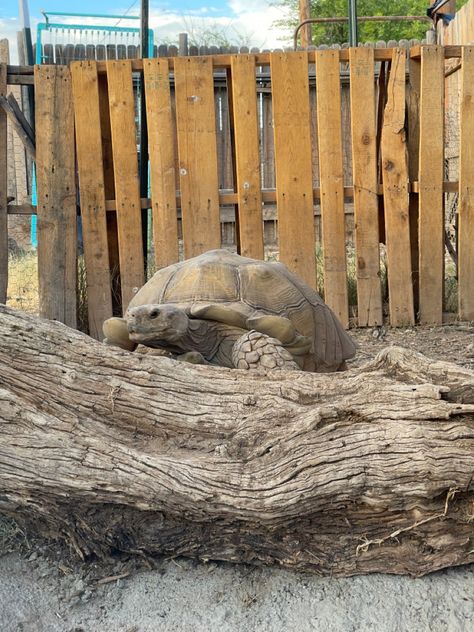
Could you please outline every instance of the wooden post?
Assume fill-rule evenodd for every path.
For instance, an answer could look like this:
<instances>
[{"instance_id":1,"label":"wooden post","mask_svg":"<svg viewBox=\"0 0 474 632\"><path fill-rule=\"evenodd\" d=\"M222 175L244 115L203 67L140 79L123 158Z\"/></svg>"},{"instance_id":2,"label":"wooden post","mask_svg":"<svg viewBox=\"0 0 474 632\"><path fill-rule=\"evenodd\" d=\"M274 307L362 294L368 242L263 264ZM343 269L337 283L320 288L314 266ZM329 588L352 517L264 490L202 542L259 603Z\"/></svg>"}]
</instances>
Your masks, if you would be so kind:
<instances>
[{"instance_id":1,"label":"wooden post","mask_svg":"<svg viewBox=\"0 0 474 632\"><path fill-rule=\"evenodd\" d=\"M312 45L312 24L308 24L303 26L300 32L301 34L301 48L307 48ZM310 18L311 17L310 10L310 0L299 0L299 19L300 23Z\"/></svg>"}]
</instances>

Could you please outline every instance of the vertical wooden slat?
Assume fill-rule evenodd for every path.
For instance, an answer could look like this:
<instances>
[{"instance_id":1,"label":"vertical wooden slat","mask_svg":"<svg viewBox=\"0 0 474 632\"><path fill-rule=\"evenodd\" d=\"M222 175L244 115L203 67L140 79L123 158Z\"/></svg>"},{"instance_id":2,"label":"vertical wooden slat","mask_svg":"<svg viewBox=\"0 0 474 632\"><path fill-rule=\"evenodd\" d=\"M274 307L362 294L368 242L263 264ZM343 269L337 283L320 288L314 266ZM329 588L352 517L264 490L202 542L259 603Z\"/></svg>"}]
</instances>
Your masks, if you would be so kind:
<instances>
[{"instance_id":1,"label":"vertical wooden slat","mask_svg":"<svg viewBox=\"0 0 474 632\"><path fill-rule=\"evenodd\" d=\"M5 303L7 298L8 276L8 231L7 198L8 177L7 176L7 118L4 110L0 107L0 303ZM0 63L0 96L7 97L7 63Z\"/></svg>"},{"instance_id":2,"label":"vertical wooden slat","mask_svg":"<svg viewBox=\"0 0 474 632\"><path fill-rule=\"evenodd\" d=\"M155 265L157 269L167 266L179 260L177 212L176 204L175 141L169 80L169 70L167 58L144 60L144 69L151 179L151 193L153 220L153 233L155 256Z\"/></svg>"},{"instance_id":3,"label":"vertical wooden slat","mask_svg":"<svg viewBox=\"0 0 474 632\"><path fill-rule=\"evenodd\" d=\"M405 131L405 74L406 54L404 49L393 49L391 70L389 79L381 143L382 169L385 215L386 241L388 264L388 274L390 321L392 326L414 325L414 315L409 220L408 172Z\"/></svg>"},{"instance_id":4,"label":"vertical wooden slat","mask_svg":"<svg viewBox=\"0 0 474 632\"><path fill-rule=\"evenodd\" d=\"M184 252L186 258L195 256L209 249L219 248L221 244L216 133L212 61L208 58L176 58L174 62L176 95L176 105L182 221Z\"/></svg>"},{"instance_id":5,"label":"vertical wooden slat","mask_svg":"<svg viewBox=\"0 0 474 632\"><path fill-rule=\"evenodd\" d=\"M353 180L354 186L354 212L358 313L358 323L360 327L380 325L383 321L380 276L379 232L378 219L376 127L375 105L374 54L373 48L350 48L350 86L352 141Z\"/></svg>"},{"instance_id":6,"label":"vertical wooden slat","mask_svg":"<svg viewBox=\"0 0 474 632\"><path fill-rule=\"evenodd\" d=\"M115 198L115 187L113 165L113 159L108 91L107 78L106 74L101 73L98 77L99 103L101 126L103 168L105 197L107 201ZM117 216L116 212L106 212L107 232L107 237L109 257L109 265L111 277L112 299L112 306L114 315L118 315L122 314L120 276L120 270L118 237Z\"/></svg>"},{"instance_id":7,"label":"vertical wooden slat","mask_svg":"<svg viewBox=\"0 0 474 632\"><path fill-rule=\"evenodd\" d=\"M444 264L444 196L443 191L444 169L444 49L439 46L422 46L421 51L420 129L419 172L419 315L421 324L441 324L443 309Z\"/></svg>"},{"instance_id":8,"label":"vertical wooden slat","mask_svg":"<svg viewBox=\"0 0 474 632\"><path fill-rule=\"evenodd\" d=\"M462 52L462 75L460 123L460 157L459 180L459 217L458 240L459 314L462 319L474 320L474 145L473 141L474 135L474 47L465 46Z\"/></svg>"},{"instance_id":9,"label":"vertical wooden slat","mask_svg":"<svg viewBox=\"0 0 474 632\"><path fill-rule=\"evenodd\" d=\"M409 59L408 63L409 71L409 77L407 87L407 115L408 137L408 170L410 182L416 181L419 176L419 152L420 130L420 115L419 111L421 82L421 64L420 59ZM419 200L418 193L409 192L409 212L412 278L413 287L414 309L416 314L419 310L419 228L418 224L419 216Z\"/></svg>"},{"instance_id":10,"label":"vertical wooden slat","mask_svg":"<svg viewBox=\"0 0 474 632\"><path fill-rule=\"evenodd\" d=\"M313 197L312 186L311 138L308 69L308 56L306 52L288 53L276 53L270 54L271 65L276 179L280 260L312 287L316 289L316 274Z\"/></svg>"},{"instance_id":11,"label":"vertical wooden slat","mask_svg":"<svg viewBox=\"0 0 474 632\"><path fill-rule=\"evenodd\" d=\"M103 163L97 67L94 61L71 63L72 87L73 91L76 135L76 146L79 178L81 209L87 288L89 332L92 337L102 341L102 323L112 316L111 284L107 236L104 175L101 167Z\"/></svg>"},{"instance_id":12,"label":"vertical wooden slat","mask_svg":"<svg viewBox=\"0 0 474 632\"><path fill-rule=\"evenodd\" d=\"M127 60L107 62L107 72L112 142L118 233L122 302L123 312L136 291L144 283L144 264L141 225L141 209L137 154L134 98L132 80L131 62Z\"/></svg>"},{"instance_id":13,"label":"vertical wooden slat","mask_svg":"<svg viewBox=\"0 0 474 632\"><path fill-rule=\"evenodd\" d=\"M236 169L237 182L235 184L238 195L239 217L240 251L243 256L259 259L263 259L264 254L260 162L258 135L257 99L255 77L255 58L247 55L234 55L231 61L232 83L232 97L234 121L234 134Z\"/></svg>"},{"instance_id":14,"label":"vertical wooden slat","mask_svg":"<svg viewBox=\"0 0 474 632\"><path fill-rule=\"evenodd\" d=\"M324 283L325 301L338 317L344 327L349 325L345 240L344 185L341 116L340 72L339 55L337 50L316 51L316 74L317 112L319 143L322 233L324 260Z\"/></svg>"},{"instance_id":15,"label":"vertical wooden slat","mask_svg":"<svg viewBox=\"0 0 474 632\"><path fill-rule=\"evenodd\" d=\"M73 103L69 69L64 66L35 66L35 80L37 211L39 302L40 316L60 321L71 327L76 327L77 236Z\"/></svg>"}]
</instances>

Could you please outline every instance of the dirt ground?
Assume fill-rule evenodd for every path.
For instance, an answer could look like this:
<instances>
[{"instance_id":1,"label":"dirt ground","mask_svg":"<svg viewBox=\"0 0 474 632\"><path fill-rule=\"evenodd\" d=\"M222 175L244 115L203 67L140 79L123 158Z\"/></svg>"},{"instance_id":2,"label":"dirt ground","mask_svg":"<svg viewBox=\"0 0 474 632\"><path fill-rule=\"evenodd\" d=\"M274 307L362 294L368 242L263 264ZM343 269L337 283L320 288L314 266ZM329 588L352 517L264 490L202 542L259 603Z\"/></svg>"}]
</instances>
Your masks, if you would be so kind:
<instances>
[{"instance_id":1,"label":"dirt ground","mask_svg":"<svg viewBox=\"0 0 474 632\"><path fill-rule=\"evenodd\" d=\"M20 544L0 546L0 632L153 632L157 631L222 632L310 632L412 632L468 632L474 629L474 565L446 570L418 579L380 574L342 579L327 578L293 573L276 568L260 568L214 562L203 563L181 558L145 560L123 557L106 564L94 562L80 563L56 545L30 541L20 534ZM474 369L474 323L455 323L437 328L355 330L351 332L360 347L352 366L360 365L386 346L399 345Z\"/></svg>"}]
</instances>

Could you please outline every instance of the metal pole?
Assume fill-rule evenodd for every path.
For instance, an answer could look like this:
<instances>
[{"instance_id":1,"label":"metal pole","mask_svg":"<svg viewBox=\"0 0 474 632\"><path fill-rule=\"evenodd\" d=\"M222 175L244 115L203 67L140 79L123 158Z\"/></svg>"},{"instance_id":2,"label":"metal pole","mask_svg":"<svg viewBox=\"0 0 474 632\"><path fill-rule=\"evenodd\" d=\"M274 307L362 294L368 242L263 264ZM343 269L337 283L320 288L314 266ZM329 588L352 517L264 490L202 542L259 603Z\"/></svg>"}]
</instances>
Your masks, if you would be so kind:
<instances>
[{"instance_id":1,"label":"metal pole","mask_svg":"<svg viewBox=\"0 0 474 632\"><path fill-rule=\"evenodd\" d=\"M358 43L357 13L357 0L348 0L348 8L349 30L349 43L351 47L357 47Z\"/></svg>"},{"instance_id":2,"label":"metal pole","mask_svg":"<svg viewBox=\"0 0 474 632\"><path fill-rule=\"evenodd\" d=\"M144 76L142 71L140 78L140 183L141 198L148 198L148 143L147 130L146 109L144 83ZM141 0L140 27L140 41L141 59L149 58L149 0ZM144 257L145 273L147 268L148 228L148 208L142 209L142 238Z\"/></svg>"}]
</instances>

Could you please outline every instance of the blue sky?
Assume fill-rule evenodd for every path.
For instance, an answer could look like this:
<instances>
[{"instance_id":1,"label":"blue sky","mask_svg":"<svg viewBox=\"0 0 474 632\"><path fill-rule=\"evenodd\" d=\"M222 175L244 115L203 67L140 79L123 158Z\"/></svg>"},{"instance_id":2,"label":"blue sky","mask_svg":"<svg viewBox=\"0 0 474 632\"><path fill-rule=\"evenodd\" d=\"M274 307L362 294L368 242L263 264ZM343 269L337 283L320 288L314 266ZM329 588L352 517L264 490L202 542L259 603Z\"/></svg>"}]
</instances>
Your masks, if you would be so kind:
<instances>
[{"instance_id":1,"label":"blue sky","mask_svg":"<svg viewBox=\"0 0 474 632\"><path fill-rule=\"evenodd\" d=\"M154 30L156 43L177 41L178 33L193 30L198 33L210 27L216 27L237 43L261 47L273 47L282 46L282 36L289 33L283 33L274 27L273 22L284 15L284 10L276 6L272 0L172 0L150 0L150 25ZM37 23L44 20L40 10L88 13L123 14L128 10L131 15L138 15L140 4L139 0L130 8L134 0L101 0L100 2L91 0L30 0L29 5L33 35ZM7 37L10 41L11 62L16 64L16 32L19 28L17 0L0 0L0 39ZM101 24L115 24L116 20L106 22L99 20Z\"/></svg>"}]
</instances>

